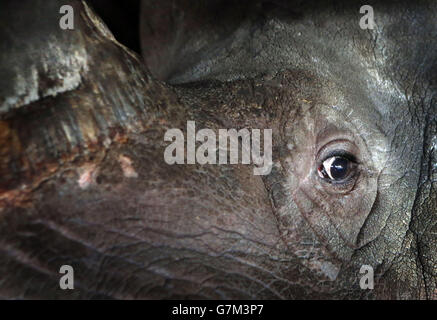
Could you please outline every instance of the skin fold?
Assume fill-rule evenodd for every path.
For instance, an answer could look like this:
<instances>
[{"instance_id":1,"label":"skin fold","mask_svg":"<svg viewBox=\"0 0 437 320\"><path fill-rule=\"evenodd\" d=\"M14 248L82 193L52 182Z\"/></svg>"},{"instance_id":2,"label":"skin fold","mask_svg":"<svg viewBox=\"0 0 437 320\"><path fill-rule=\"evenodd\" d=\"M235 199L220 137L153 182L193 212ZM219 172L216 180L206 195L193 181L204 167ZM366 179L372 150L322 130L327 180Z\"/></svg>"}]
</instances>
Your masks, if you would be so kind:
<instances>
[{"instance_id":1,"label":"skin fold","mask_svg":"<svg viewBox=\"0 0 437 320\"><path fill-rule=\"evenodd\" d=\"M436 96L437 8L435 2L369 2L374 9L376 26L372 31L359 28L359 1L318 2L262 1L161 1L142 1L140 16L142 58L118 42L86 1L37 0L33 1L2 1L0 12L0 297L11 299L363 299L437 299L437 145ZM165 131L176 127L186 132L187 121L195 121L197 129L273 129L273 168L268 176L253 175L253 165L169 165L164 161ZM326 158L340 150L354 156L355 174L346 184L331 184L319 177L317 170ZM75 30L59 29L59 7L69 3L75 11ZM74 268L75 290L59 289L60 266L69 264ZM371 265L375 272L374 290L360 289L361 265Z\"/></svg>"}]
</instances>

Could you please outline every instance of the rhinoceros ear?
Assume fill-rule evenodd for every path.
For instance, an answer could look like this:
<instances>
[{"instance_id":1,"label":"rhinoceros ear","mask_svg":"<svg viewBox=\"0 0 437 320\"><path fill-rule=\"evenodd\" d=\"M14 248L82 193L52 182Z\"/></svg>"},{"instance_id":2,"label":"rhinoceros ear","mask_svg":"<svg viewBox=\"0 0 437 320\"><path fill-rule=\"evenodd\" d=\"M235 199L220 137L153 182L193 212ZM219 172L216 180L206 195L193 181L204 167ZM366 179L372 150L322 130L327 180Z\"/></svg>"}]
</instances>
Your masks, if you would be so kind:
<instances>
[{"instance_id":1,"label":"rhinoceros ear","mask_svg":"<svg viewBox=\"0 0 437 320\"><path fill-rule=\"evenodd\" d=\"M266 68L258 66L259 62L254 62L254 57L258 56L264 43L269 41L268 37L259 38L263 33L263 26L272 19L288 22L301 18L300 8L303 1L275 0L224 0L202 1L178 0L163 0L158 2L151 0L142 0L141 4L140 25L140 33L142 52L143 57L152 75L156 78L174 84L184 83L201 80L230 80L263 74Z\"/></svg>"},{"instance_id":2,"label":"rhinoceros ear","mask_svg":"<svg viewBox=\"0 0 437 320\"><path fill-rule=\"evenodd\" d=\"M150 123L157 112L151 110L153 102L168 91L163 85L152 80L140 58L116 41L111 33L84 1L35 0L31 1L2 0L0 6L0 202L14 190L29 188L46 178L60 167L104 149L113 141L134 130L139 130ZM59 13L64 5L72 6L67 10L73 12L73 29L61 29L60 21L67 11Z\"/></svg>"},{"instance_id":3,"label":"rhinoceros ear","mask_svg":"<svg viewBox=\"0 0 437 320\"><path fill-rule=\"evenodd\" d=\"M233 35L244 22L248 20L259 5L259 1L225 1L221 0L209 1L169 0L156 1L150 0L143 0L141 5L140 26L140 32L142 51L143 56L153 76L161 80L172 82L187 82L196 78L194 74L191 78L188 74L200 62L206 60L215 55L217 50L222 50L228 47Z\"/></svg>"}]
</instances>

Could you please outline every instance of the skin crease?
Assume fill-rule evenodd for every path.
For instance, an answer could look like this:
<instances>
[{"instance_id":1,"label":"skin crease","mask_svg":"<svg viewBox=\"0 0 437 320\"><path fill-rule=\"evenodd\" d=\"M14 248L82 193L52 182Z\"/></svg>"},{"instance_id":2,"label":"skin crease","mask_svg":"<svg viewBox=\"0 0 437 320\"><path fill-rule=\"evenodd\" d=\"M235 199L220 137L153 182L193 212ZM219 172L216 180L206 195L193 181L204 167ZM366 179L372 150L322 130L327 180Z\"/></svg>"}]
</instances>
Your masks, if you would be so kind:
<instances>
[{"instance_id":1,"label":"skin crease","mask_svg":"<svg viewBox=\"0 0 437 320\"><path fill-rule=\"evenodd\" d=\"M320 299L436 299L437 264L435 228L437 220L435 187L436 175L435 35L435 4L424 3L416 7L407 3L386 4L370 3L378 14L375 31L362 31L358 26L360 5L337 3L332 8L317 3L288 5L281 1L240 5L229 17L231 3L213 3L223 10L192 8L182 1L178 3L187 20L173 19L177 24L151 34L148 30L164 25L147 16L159 17L145 0L141 20L151 22L141 30L143 52L147 67L137 56L118 43L84 2L69 1L76 11L76 28L68 34L49 25L58 20L59 1L36 1L29 4L2 3L16 36L9 47L2 48L1 70L9 77L0 94L0 275L0 296L6 298L81 298L154 299L158 298L275 299L315 298ZM254 176L251 165L167 165L164 160L164 133L171 128L185 129L187 119L196 121L196 128L273 129L273 168L268 176ZM326 155L341 148L356 157L358 173L351 184L334 186L319 178L316 170ZM41 25L25 33L12 21L14 12L32 12ZM66 263L75 269L75 290L59 291L59 268ZM359 270L364 263L375 268L375 290L360 290ZM230 22L221 28L207 12L223 14ZM192 39L173 34L181 22ZM35 52L31 61L16 53L18 48ZM67 86L59 80L70 77L73 85ZM190 20L201 12L204 20ZM157 10L167 10L165 1ZM36 70L37 77L25 70Z\"/></svg>"}]
</instances>

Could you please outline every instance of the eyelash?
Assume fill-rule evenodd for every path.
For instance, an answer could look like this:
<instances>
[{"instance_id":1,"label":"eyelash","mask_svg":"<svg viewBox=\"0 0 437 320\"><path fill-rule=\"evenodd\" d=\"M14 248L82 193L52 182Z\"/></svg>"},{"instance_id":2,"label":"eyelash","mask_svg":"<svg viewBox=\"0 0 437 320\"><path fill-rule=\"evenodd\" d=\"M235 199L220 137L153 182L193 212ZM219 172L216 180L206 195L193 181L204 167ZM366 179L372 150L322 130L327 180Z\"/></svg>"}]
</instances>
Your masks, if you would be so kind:
<instances>
[{"instance_id":1,"label":"eyelash","mask_svg":"<svg viewBox=\"0 0 437 320\"><path fill-rule=\"evenodd\" d=\"M359 164L357 158L352 154L344 150L332 150L320 161L320 165L321 164L328 159L335 156L340 157L342 157L358 165Z\"/></svg>"}]
</instances>

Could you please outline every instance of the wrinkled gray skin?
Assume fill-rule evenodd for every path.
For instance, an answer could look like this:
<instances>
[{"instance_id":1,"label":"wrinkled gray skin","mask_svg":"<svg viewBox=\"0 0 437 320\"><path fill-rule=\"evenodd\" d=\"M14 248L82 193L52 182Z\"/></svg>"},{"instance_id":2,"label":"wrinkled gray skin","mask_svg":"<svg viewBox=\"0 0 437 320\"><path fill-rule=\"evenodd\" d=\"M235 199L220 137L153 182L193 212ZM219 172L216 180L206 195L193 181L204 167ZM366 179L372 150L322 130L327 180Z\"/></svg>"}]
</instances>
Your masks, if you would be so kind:
<instances>
[{"instance_id":1,"label":"wrinkled gray skin","mask_svg":"<svg viewBox=\"0 0 437 320\"><path fill-rule=\"evenodd\" d=\"M67 1L3 1L0 14L0 298L196 298L293 299L298 298L437 299L437 139L436 106L437 4L430 1L418 4L370 2L375 11L376 29L363 31L358 27L360 2L335 3L328 7L317 2L232 3L216 1L196 7L187 1L143 3L141 16L143 53L147 68L140 58L118 43L84 2L70 1L76 12L76 30L64 32L58 28L59 7ZM170 128L185 128L187 120L195 120L197 128L273 129L273 170L268 176L254 176L251 165L168 165L163 161L165 131ZM358 173L352 184L337 187L320 179L315 171L329 150L345 150L357 157ZM59 268L66 263L75 269L75 290L59 290ZM375 268L375 290L359 289L360 269L365 264Z\"/></svg>"}]
</instances>

